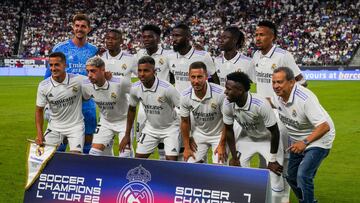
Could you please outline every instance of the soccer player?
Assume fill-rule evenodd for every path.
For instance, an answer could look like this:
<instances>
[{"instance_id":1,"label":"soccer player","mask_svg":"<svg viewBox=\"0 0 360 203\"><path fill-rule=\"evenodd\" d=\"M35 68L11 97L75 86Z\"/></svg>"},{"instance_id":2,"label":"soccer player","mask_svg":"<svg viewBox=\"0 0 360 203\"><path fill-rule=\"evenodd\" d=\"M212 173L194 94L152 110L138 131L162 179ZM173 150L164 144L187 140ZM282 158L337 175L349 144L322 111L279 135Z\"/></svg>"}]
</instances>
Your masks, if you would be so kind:
<instances>
[{"instance_id":1,"label":"soccer player","mask_svg":"<svg viewBox=\"0 0 360 203\"><path fill-rule=\"evenodd\" d=\"M207 82L208 78L207 74L208 72L206 66L203 62L193 62L189 68L189 79L191 83L191 87L187 88L182 92L180 110L181 122L180 126L185 150L184 151L184 160L188 162L206 162L205 158L210 147L213 149L213 153L212 157L213 163L223 164L224 162L219 161L219 155L221 158L224 154L217 154L215 149L221 144L225 145L225 143L220 143L221 133L223 127L222 114L222 106L224 99L224 88L216 84ZM195 149L191 146L190 139L190 132L197 147L197 149ZM190 131L190 114L193 113L192 128Z\"/></svg>"},{"instance_id":2,"label":"soccer player","mask_svg":"<svg viewBox=\"0 0 360 203\"><path fill-rule=\"evenodd\" d=\"M189 75L189 67L193 62L200 61L206 65L208 73L211 77L210 81L219 84L219 79L216 73L215 65L209 53L205 51L200 51L191 46L190 42L192 37L190 29L187 25L183 24L179 24L173 28L172 35L172 39L173 49L176 53L171 54L169 62L171 70L174 75L175 81L175 86L178 91L181 92L191 86L188 75Z\"/></svg>"},{"instance_id":3,"label":"soccer player","mask_svg":"<svg viewBox=\"0 0 360 203\"><path fill-rule=\"evenodd\" d=\"M328 113L324 109L319 102L316 96L308 89L296 83L295 77L293 72L290 68L284 67L275 68L272 78L272 85L275 92L278 97L274 100L276 106L277 106L280 119L286 127L291 140L291 144L289 148L290 156L287 174L286 178L300 203L308 203L317 202L314 197L314 180L316 172L324 158L328 155L335 137L335 129L334 124Z\"/></svg>"},{"instance_id":4,"label":"soccer player","mask_svg":"<svg viewBox=\"0 0 360 203\"><path fill-rule=\"evenodd\" d=\"M241 166L246 167L250 167L250 159L257 153L258 153L267 160L267 168L270 169L270 177L272 192L272 202L280 202L282 198L282 192L284 188L284 183L282 175L283 151L279 143L280 137L275 114L272 110L270 103L264 98L256 94L249 93L251 81L247 74L240 72L234 72L227 75L226 88L225 93L228 99L224 101L223 115L223 119L225 126L225 132L228 144L233 158L230 164L233 165L237 165L238 159L236 151L234 133L233 129L234 119L242 128L242 133L249 138L247 142L241 143L239 147L241 151L240 162Z\"/></svg>"},{"instance_id":5,"label":"soccer player","mask_svg":"<svg viewBox=\"0 0 360 203\"><path fill-rule=\"evenodd\" d=\"M44 141L49 144L60 144L63 142L63 138L67 138L70 146L70 152L81 153L83 149L84 139L84 125L83 116L81 110L82 101L81 84L84 78L79 75L75 75L70 73L66 73L66 58L64 54L60 52L53 52L49 57L49 64L51 73L51 77L44 80L39 84L37 93L35 117L37 136L36 143L42 145ZM49 122L45 134L43 132L43 114L44 108L47 103L49 104L49 108L51 111Z\"/></svg>"},{"instance_id":6,"label":"soccer player","mask_svg":"<svg viewBox=\"0 0 360 203\"><path fill-rule=\"evenodd\" d=\"M72 30L74 35L73 38L60 43L54 46L51 52L61 52L65 54L66 58L66 72L76 74L87 75L85 67L86 61L90 58L96 55L98 49L93 45L87 42L87 35L91 30L91 26L90 20L87 15L83 14L76 14L72 20ZM84 153L88 153L91 147L92 135L95 131L96 127L96 106L93 100L84 101L82 107L82 112L84 116L85 126L85 136ZM51 71L48 68L45 74L45 79L51 75ZM61 151L65 151L67 145L63 145L58 149Z\"/></svg>"},{"instance_id":7,"label":"soccer player","mask_svg":"<svg viewBox=\"0 0 360 203\"><path fill-rule=\"evenodd\" d=\"M141 30L142 34L141 33L142 42L145 48L138 51L137 56L137 60L144 56L151 56L155 60L155 64L156 76L161 80L168 81L173 84L175 83L173 74L171 73L169 64L168 55L173 51L163 49L160 45L161 30L158 26L150 24L146 24L148 25L143 26ZM146 118L143 106L141 104L138 109L137 122L137 133L141 134L141 129L142 129ZM160 160L165 160L164 144L160 143L158 147L159 157Z\"/></svg>"},{"instance_id":8,"label":"soccer player","mask_svg":"<svg viewBox=\"0 0 360 203\"><path fill-rule=\"evenodd\" d=\"M254 54L253 59L255 64L255 68L256 84L257 93L266 98L271 102L271 98L275 95L272 88L271 81L272 74L274 69L278 67L285 66L291 68L295 75L295 80L300 84L306 86L307 84L303 76L292 55L287 51L282 49L275 44L275 41L277 37L277 29L274 23L267 21L262 21L258 23L255 33L255 43L257 50ZM288 148L289 144L289 139L286 130L285 126L280 122L278 122L281 137L283 145L283 149ZM285 182L285 186L284 197L283 202L289 202L290 186ZM284 162L285 174L288 160L288 154L289 153L285 152Z\"/></svg>"},{"instance_id":9,"label":"soccer player","mask_svg":"<svg viewBox=\"0 0 360 203\"><path fill-rule=\"evenodd\" d=\"M123 43L122 34L119 30L113 29L111 29L106 33L105 38L106 51L103 53L101 57L105 63L105 67L106 71L110 71L111 72L113 76L123 76L127 77L131 80L131 75L132 73L136 75L137 73L136 58L131 54L121 51L121 44Z\"/></svg>"},{"instance_id":10,"label":"soccer player","mask_svg":"<svg viewBox=\"0 0 360 203\"><path fill-rule=\"evenodd\" d=\"M127 95L130 91L131 83L129 77L113 77L109 80L106 80L105 75L105 63L100 57L96 56L89 59L86 64L86 69L88 73L88 79L83 81L82 88L83 98L87 100L91 98L93 99L99 108L100 112L100 121L94 135L91 149L89 154L94 155L113 155L111 150L104 150L107 148L112 148L115 134L119 134L120 141L125 135L128 102ZM123 157L131 157L132 155L131 147L129 146L118 156Z\"/></svg>"},{"instance_id":11,"label":"soccer player","mask_svg":"<svg viewBox=\"0 0 360 203\"><path fill-rule=\"evenodd\" d=\"M180 138L179 123L175 108L179 106L180 95L173 85L166 81L156 78L155 61L151 56L143 56L138 63L138 76L140 81L134 83L130 92L130 102L128 110L127 124L125 136L121 141L119 146L119 150L122 151L130 144L130 132L134 121L137 103L141 102L145 109L146 119L144 127L141 132L141 135L137 137L137 148L135 157L140 158L148 158L161 141L163 141L164 145L166 159L176 161L179 153L180 144L179 143Z\"/></svg>"}]
</instances>

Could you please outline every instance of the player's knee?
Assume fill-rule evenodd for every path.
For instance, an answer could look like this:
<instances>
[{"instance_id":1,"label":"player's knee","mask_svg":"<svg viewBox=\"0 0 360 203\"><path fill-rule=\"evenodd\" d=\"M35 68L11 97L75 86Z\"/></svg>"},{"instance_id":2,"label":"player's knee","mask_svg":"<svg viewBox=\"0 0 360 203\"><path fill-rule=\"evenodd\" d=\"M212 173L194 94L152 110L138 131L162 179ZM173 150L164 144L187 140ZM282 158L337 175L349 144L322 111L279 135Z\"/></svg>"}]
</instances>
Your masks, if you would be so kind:
<instances>
[{"instance_id":1,"label":"player's knee","mask_svg":"<svg viewBox=\"0 0 360 203\"><path fill-rule=\"evenodd\" d=\"M89 151L89 154L92 155L97 156L101 156L103 153L103 151L99 149L95 148L91 148Z\"/></svg>"}]
</instances>

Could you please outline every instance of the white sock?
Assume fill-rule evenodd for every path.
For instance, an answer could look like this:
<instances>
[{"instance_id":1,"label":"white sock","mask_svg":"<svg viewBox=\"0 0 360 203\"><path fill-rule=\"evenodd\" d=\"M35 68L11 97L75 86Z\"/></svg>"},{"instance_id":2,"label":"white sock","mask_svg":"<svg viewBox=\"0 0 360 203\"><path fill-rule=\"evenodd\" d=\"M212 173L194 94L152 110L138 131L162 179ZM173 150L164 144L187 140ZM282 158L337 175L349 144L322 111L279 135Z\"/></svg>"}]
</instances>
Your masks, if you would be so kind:
<instances>
[{"instance_id":1,"label":"white sock","mask_svg":"<svg viewBox=\"0 0 360 203\"><path fill-rule=\"evenodd\" d=\"M90 155L99 156L101 156L103 153L103 151L95 148L91 148L89 152Z\"/></svg>"}]
</instances>

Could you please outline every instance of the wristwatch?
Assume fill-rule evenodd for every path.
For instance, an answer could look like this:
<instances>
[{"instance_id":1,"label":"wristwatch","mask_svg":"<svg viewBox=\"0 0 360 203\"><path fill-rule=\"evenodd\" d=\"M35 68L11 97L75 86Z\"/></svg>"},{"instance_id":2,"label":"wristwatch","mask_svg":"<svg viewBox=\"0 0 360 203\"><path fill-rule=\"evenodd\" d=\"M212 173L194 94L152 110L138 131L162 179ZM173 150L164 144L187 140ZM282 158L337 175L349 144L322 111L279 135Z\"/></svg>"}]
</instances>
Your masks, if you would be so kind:
<instances>
[{"instance_id":1,"label":"wristwatch","mask_svg":"<svg viewBox=\"0 0 360 203\"><path fill-rule=\"evenodd\" d=\"M307 139L304 139L303 142L307 147L310 143Z\"/></svg>"}]
</instances>

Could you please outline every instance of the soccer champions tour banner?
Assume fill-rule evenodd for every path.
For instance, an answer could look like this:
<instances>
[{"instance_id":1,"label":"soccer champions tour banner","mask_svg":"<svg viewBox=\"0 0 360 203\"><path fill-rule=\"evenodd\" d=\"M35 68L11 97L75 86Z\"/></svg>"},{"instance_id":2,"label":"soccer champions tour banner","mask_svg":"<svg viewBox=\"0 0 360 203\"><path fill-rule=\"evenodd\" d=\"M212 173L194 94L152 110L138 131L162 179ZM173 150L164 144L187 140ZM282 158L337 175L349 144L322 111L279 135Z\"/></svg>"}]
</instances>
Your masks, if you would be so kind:
<instances>
[{"instance_id":1,"label":"soccer champions tour banner","mask_svg":"<svg viewBox=\"0 0 360 203\"><path fill-rule=\"evenodd\" d=\"M62 153L55 153L33 183L25 192L24 202L29 203L88 202L94 203L98 202L105 203L236 203L248 203L269 202L270 198L269 172L265 170L203 164L192 164L180 162L149 160L99 156L81 155Z\"/></svg>"}]
</instances>

